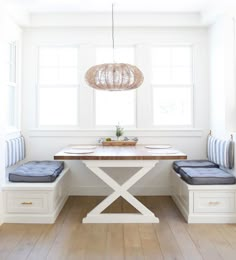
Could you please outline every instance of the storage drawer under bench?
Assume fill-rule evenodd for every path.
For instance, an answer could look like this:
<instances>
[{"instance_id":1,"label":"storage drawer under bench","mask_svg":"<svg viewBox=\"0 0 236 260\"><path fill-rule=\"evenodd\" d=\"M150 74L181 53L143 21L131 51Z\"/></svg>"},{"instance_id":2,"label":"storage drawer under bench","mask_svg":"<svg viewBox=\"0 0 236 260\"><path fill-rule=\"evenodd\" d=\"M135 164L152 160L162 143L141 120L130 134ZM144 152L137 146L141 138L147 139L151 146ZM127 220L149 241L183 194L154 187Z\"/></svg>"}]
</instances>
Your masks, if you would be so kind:
<instances>
[{"instance_id":1,"label":"storage drawer under bench","mask_svg":"<svg viewBox=\"0 0 236 260\"><path fill-rule=\"evenodd\" d=\"M3 185L3 191L4 213L3 219L4 223L54 223L57 217L65 203L68 197L68 185L69 169L65 168L61 173L59 177L54 182L50 183L12 183L8 182Z\"/></svg>"},{"instance_id":2,"label":"storage drawer under bench","mask_svg":"<svg viewBox=\"0 0 236 260\"><path fill-rule=\"evenodd\" d=\"M197 213L206 213L204 212L211 213L227 213L234 212L235 210L235 193L233 192L221 192L207 191L203 192L199 191L195 191L194 194L194 207L193 211Z\"/></svg>"},{"instance_id":3,"label":"storage drawer under bench","mask_svg":"<svg viewBox=\"0 0 236 260\"><path fill-rule=\"evenodd\" d=\"M6 197L6 212L11 213L32 213L30 214L44 213L48 212L49 205L48 204L48 193L43 192L27 191L7 191L5 195Z\"/></svg>"},{"instance_id":4,"label":"storage drawer under bench","mask_svg":"<svg viewBox=\"0 0 236 260\"><path fill-rule=\"evenodd\" d=\"M230 185L190 185L183 181L177 173L173 169L171 173L172 187L172 197L175 203L181 212L188 223L236 223L236 184Z\"/></svg>"}]
</instances>

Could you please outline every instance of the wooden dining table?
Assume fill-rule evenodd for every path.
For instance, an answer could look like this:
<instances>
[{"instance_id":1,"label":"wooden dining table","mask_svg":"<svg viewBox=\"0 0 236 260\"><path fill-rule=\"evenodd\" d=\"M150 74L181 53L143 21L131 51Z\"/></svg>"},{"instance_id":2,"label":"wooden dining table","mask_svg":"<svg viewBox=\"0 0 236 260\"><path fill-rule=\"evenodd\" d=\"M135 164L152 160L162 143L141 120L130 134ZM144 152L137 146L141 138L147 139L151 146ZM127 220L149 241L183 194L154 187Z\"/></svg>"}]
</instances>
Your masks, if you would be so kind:
<instances>
[{"instance_id":1,"label":"wooden dining table","mask_svg":"<svg viewBox=\"0 0 236 260\"><path fill-rule=\"evenodd\" d=\"M157 216L131 194L128 190L143 177L151 171L160 160L178 160L187 159L187 155L171 147L163 145L149 146L142 145L128 146L104 146L100 145L94 146L85 146L71 145L66 147L54 155L54 160L81 160L93 173L114 190L110 195L109 195L91 211L87 215L83 220L83 223L158 223L159 221ZM108 167L127 167L138 168L137 172L122 184L120 184L102 169ZM102 213L105 209L120 197L122 197L127 201L141 213Z\"/></svg>"}]
</instances>

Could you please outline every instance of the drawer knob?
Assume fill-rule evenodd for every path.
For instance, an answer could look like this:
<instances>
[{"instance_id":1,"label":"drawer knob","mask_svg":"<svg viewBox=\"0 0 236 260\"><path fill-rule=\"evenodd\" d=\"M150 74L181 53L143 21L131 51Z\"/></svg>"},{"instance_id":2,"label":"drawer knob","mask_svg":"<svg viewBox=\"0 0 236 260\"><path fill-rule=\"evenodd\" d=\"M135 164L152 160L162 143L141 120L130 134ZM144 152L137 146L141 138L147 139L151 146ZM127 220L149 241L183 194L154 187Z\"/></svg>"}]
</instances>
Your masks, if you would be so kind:
<instances>
[{"instance_id":1,"label":"drawer knob","mask_svg":"<svg viewBox=\"0 0 236 260\"><path fill-rule=\"evenodd\" d=\"M20 204L25 205L32 205L34 203L30 202L23 202Z\"/></svg>"}]
</instances>

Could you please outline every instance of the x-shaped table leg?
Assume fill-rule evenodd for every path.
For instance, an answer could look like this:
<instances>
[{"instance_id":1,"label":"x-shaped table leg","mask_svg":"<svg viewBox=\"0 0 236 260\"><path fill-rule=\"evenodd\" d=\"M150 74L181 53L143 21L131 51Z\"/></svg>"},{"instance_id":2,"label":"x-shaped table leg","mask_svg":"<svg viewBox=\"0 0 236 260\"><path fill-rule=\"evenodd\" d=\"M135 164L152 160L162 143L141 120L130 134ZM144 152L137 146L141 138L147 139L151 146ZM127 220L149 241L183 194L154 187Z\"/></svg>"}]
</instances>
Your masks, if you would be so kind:
<instances>
[{"instance_id":1,"label":"x-shaped table leg","mask_svg":"<svg viewBox=\"0 0 236 260\"><path fill-rule=\"evenodd\" d=\"M127 191L132 186L150 171L154 166L146 166L142 168L126 181L124 184L120 185L99 167L91 166L87 165L89 169L109 186L115 191L107 197L91 211L88 214L83 220L83 223L158 223L159 219L147 208L131 194ZM119 213L115 214L111 213L101 213L118 198L121 196L122 197L138 210L141 213Z\"/></svg>"}]
</instances>

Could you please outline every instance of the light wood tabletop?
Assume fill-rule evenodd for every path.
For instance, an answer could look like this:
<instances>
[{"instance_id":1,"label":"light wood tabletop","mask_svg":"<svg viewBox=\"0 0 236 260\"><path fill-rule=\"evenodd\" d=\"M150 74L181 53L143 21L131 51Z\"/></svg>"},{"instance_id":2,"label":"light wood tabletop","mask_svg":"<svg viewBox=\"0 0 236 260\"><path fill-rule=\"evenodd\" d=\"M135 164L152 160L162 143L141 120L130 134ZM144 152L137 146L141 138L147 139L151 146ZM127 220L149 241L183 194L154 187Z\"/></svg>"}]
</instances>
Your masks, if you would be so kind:
<instances>
[{"instance_id":1,"label":"light wood tabletop","mask_svg":"<svg viewBox=\"0 0 236 260\"><path fill-rule=\"evenodd\" d=\"M187 159L187 155L171 147L167 149L154 149L146 148L145 145L127 146L106 146L98 145L92 149L86 149L86 145L79 147L81 148L75 148L79 146L70 145L60 151L54 155L54 160L172 160Z\"/></svg>"}]
</instances>

